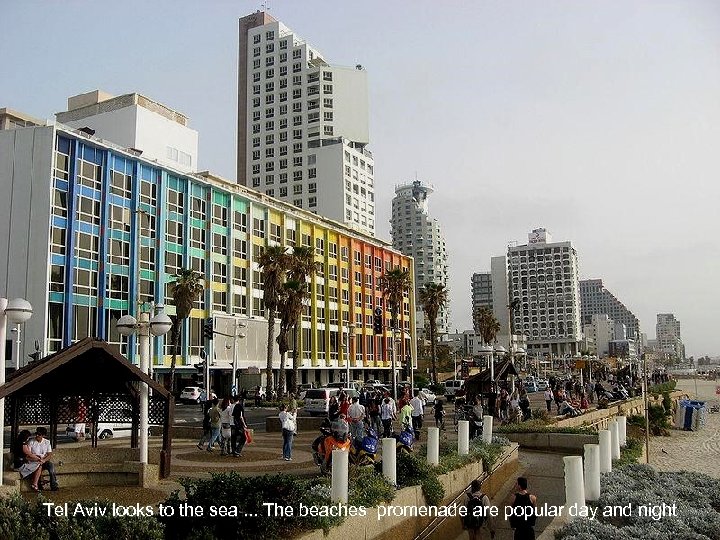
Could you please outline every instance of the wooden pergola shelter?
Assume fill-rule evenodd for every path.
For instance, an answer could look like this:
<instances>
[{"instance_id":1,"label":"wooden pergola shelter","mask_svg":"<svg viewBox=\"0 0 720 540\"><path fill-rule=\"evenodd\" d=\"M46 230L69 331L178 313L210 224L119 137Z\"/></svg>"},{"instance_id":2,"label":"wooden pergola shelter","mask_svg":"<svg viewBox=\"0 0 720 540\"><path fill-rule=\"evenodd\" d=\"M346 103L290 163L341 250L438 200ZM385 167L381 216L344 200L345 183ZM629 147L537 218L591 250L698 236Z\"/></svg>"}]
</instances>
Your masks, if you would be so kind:
<instances>
[{"instance_id":1,"label":"wooden pergola shelter","mask_svg":"<svg viewBox=\"0 0 720 540\"><path fill-rule=\"evenodd\" d=\"M129 362L119 351L117 347L97 338L85 338L69 347L26 366L9 375L5 384L0 387L0 398L5 398L5 418L11 425L11 449L21 426L49 425L49 439L54 448L57 443L57 426L74 422L78 411L77 404L82 402L87 423L91 425L91 445L97 447L97 427L99 422L128 423L132 425L130 443L132 448L138 448L140 398L139 391L140 384L147 384L153 393L149 405L149 424L163 426L163 437L160 455L160 478L166 478L170 475L171 453L171 429L174 411L174 399L170 392Z\"/></svg>"}]
</instances>

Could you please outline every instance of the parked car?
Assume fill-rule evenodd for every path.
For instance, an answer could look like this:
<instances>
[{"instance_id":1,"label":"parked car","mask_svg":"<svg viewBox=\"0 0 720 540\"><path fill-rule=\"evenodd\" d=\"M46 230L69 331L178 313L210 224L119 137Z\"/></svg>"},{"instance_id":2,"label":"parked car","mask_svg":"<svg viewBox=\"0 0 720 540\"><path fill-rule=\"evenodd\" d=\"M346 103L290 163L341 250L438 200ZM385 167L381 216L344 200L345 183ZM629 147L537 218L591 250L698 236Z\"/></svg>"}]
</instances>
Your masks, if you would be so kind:
<instances>
[{"instance_id":1,"label":"parked car","mask_svg":"<svg viewBox=\"0 0 720 540\"><path fill-rule=\"evenodd\" d=\"M540 391L539 385L538 385L537 381L532 380L530 381L525 381L524 384L524 388L528 393L532 393Z\"/></svg>"},{"instance_id":2,"label":"parked car","mask_svg":"<svg viewBox=\"0 0 720 540\"><path fill-rule=\"evenodd\" d=\"M373 379L371 379L366 381L365 380L365 385L368 386L382 385L381 381Z\"/></svg>"},{"instance_id":3,"label":"parked car","mask_svg":"<svg viewBox=\"0 0 720 540\"><path fill-rule=\"evenodd\" d=\"M326 388L310 389L306 391L305 398L304 411L312 416L327 415L329 404L329 400L331 396L336 396L341 390L337 388Z\"/></svg>"},{"instance_id":4,"label":"parked car","mask_svg":"<svg viewBox=\"0 0 720 540\"><path fill-rule=\"evenodd\" d=\"M420 396L422 400L424 395L424 401L426 406L431 406L435 404L436 399L436 395L427 388L423 388L419 389L416 388L413 392L413 396L416 390L420 390Z\"/></svg>"},{"instance_id":5,"label":"parked car","mask_svg":"<svg viewBox=\"0 0 720 540\"><path fill-rule=\"evenodd\" d=\"M188 386L183 389L181 393L179 398L181 402L195 403L199 403L202 401L203 389L197 386Z\"/></svg>"},{"instance_id":6,"label":"parked car","mask_svg":"<svg viewBox=\"0 0 720 540\"><path fill-rule=\"evenodd\" d=\"M99 417L97 429L98 438L101 439L124 437L130 436L132 429L132 422L113 422L109 421L111 416L111 411L101 411ZM75 423L66 425L66 436L75 439ZM92 426L90 423L86 423L86 436L89 437L91 432ZM150 428L147 433L150 434Z\"/></svg>"},{"instance_id":7,"label":"parked car","mask_svg":"<svg viewBox=\"0 0 720 540\"><path fill-rule=\"evenodd\" d=\"M300 384L297 389L298 395L298 399L300 400L304 400L307 390L312 389L314 385L310 384Z\"/></svg>"},{"instance_id":8,"label":"parked car","mask_svg":"<svg viewBox=\"0 0 720 540\"><path fill-rule=\"evenodd\" d=\"M463 388L464 380L453 379L444 381L445 390L445 396L448 401L453 401L455 398L456 392Z\"/></svg>"},{"instance_id":9,"label":"parked car","mask_svg":"<svg viewBox=\"0 0 720 540\"><path fill-rule=\"evenodd\" d=\"M537 379L537 384L540 391L543 391L547 389L549 385L549 383L547 379Z\"/></svg>"},{"instance_id":10,"label":"parked car","mask_svg":"<svg viewBox=\"0 0 720 540\"><path fill-rule=\"evenodd\" d=\"M329 388L345 389L349 388L354 390L359 393L361 389L361 385L355 382L356 381L351 381L349 384L344 382L335 382L327 384L326 387Z\"/></svg>"}]
</instances>

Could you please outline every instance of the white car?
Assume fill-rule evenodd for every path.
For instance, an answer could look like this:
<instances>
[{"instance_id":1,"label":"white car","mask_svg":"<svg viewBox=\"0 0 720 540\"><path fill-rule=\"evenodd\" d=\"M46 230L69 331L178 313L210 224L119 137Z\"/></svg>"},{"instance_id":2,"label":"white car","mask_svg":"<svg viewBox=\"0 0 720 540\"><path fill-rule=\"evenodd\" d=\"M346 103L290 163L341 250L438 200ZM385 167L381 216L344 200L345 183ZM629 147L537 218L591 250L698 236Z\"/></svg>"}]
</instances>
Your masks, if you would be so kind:
<instances>
[{"instance_id":1,"label":"white car","mask_svg":"<svg viewBox=\"0 0 720 540\"><path fill-rule=\"evenodd\" d=\"M99 421L97 427L97 434L99 439L104 439L130 436L132 429L132 422L111 422L107 421L110 415L107 411L100 412ZM66 425L66 436L75 439L75 423ZM87 422L85 430L86 432L86 437L90 437L91 424ZM147 433L150 434L150 428Z\"/></svg>"},{"instance_id":2,"label":"white car","mask_svg":"<svg viewBox=\"0 0 720 540\"><path fill-rule=\"evenodd\" d=\"M179 398L181 402L190 402L199 403L202 401L203 389L197 386L189 386L184 388L183 389Z\"/></svg>"},{"instance_id":3,"label":"white car","mask_svg":"<svg viewBox=\"0 0 720 540\"><path fill-rule=\"evenodd\" d=\"M537 381L537 385L540 391L543 391L548 388L549 384L547 379L538 379Z\"/></svg>"},{"instance_id":4,"label":"white car","mask_svg":"<svg viewBox=\"0 0 720 540\"><path fill-rule=\"evenodd\" d=\"M427 388L422 388L421 390L420 388L421 395L420 393L421 400L424 393L425 397L425 405L427 406L431 406L435 404L436 400L436 395L431 391Z\"/></svg>"}]
</instances>

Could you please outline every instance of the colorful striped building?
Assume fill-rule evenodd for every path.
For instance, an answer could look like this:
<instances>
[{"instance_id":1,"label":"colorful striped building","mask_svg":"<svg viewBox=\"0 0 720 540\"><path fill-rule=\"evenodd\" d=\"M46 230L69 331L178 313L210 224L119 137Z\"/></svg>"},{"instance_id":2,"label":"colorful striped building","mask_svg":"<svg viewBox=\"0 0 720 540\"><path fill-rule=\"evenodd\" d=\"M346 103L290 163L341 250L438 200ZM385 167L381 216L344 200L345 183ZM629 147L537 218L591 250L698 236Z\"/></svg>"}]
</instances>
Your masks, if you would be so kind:
<instances>
[{"instance_id":1,"label":"colorful striped building","mask_svg":"<svg viewBox=\"0 0 720 540\"><path fill-rule=\"evenodd\" d=\"M205 292L186 322L182 338L181 374L190 375L205 346L202 335L203 320L211 316L227 325L239 318L246 326L246 337L235 352L241 368L265 366L267 322L262 299L262 273L255 261L266 245L313 246L323 271L313 280L311 302L303 317L301 382L326 382L339 379L349 356L352 378L390 379L391 337L388 311L384 307L379 278L388 269L398 266L412 270L412 260L377 239L208 173L187 174L142 157L138 151L122 148L61 124L46 126L0 131L0 258L0 292L9 298L26 297L34 306L34 317L24 327L21 359L33 352L36 339L45 355L88 336L97 336L117 345L131 361L136 362L134 338L121 337L114 326L122 314L136 314L137 302L164 304L167 313L174 314L169 283L181 268L192 268L204 276ZM403 332L398 334L398 359L404 363L414 356L414 302L412 294L407 297L400 315ZM169 369L169 338L157 338L153 348L153 367L160 376ZM227 346L216 341L211 356L217 370L229 371ZM383 307L387 317L384 336L373 336L372 314L375 307Z\"/></svg>"}]
</instances>

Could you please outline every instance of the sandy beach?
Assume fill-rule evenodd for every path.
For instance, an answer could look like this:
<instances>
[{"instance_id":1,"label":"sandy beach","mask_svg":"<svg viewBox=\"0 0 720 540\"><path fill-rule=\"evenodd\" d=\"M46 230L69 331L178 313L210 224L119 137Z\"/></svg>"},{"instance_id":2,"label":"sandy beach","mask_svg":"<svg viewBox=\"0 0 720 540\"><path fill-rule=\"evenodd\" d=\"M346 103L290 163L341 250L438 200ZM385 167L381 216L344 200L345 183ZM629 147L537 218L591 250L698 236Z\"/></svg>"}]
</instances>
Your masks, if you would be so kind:
<instances>
[{"instance_id":1,"label":"sandy beach","mask_svg":"<svg viewBox=\"0 0 720 540\"><path fill-rule=\"evenodd\" d=\"M718 457L720 453L720 413L707 414L707 422L705 428L699 431L685 431L673 429L670 437L652 437L650 441L650 464L658 470L667 471L687 470L707 474L720 479L720 461ZM715 392L716 385L720 385L720 381L710 381L697 379L697 397L701 400L716 400L720 398ZM688 394L692 400L696 398L695 380L678 380L678 389Z\"/></svg>"}]
</instances>

